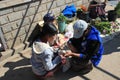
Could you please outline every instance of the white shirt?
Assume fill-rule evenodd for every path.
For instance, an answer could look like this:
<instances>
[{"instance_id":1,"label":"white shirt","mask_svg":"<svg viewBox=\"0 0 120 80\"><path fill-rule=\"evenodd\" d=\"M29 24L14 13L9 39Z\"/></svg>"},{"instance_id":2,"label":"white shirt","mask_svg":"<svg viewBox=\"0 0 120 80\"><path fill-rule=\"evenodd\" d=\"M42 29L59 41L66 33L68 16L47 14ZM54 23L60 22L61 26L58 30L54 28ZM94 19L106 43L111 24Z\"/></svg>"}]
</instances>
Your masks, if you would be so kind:
<instances>
[{"instance_id":1,"label":"white shirt","mask_svg":"<svg viewBox=\"0 0 120 80\"><path fill-rule=\"evenodd\" d=\"M32 56L30 62L31 60L32 69L35 74L40 75L44 75L46 72L51 70L55 68L61 61L61 60L60 56L56 56L53 60L54 55L53 50L53 48L48 45L49 44L44 43L39 40L40 41L36 41L33 43L32 50Z\"/></svg>"}]
</instances>

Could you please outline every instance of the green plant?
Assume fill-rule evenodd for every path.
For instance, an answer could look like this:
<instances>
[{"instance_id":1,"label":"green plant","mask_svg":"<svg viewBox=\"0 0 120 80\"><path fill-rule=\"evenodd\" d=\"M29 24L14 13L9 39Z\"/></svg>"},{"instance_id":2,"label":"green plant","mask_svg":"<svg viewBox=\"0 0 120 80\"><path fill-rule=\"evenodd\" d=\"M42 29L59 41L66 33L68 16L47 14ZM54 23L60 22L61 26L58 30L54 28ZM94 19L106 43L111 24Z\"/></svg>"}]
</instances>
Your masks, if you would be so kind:
<instances>
[{"instance_id":1,"label":"green plant","mask_svg":"<svg viewBox=\"0 0 120 80\"><path fill-rule=\"evenodd\" d=\"M95 22L95 27L103 34L110 34L111 30L111 23L109 22L100 22L96 24Z\"/></svg>"},{"instance_id":2,"label":"green plant","mask_svg":"<svg viewBox=\"0 0 120 80\"><path fill-rule=\"evenodd\" d=\"M83 11L80 7L78 10L77 8L77 18L80 18L84 16L80 16L83 14Z\"/></svg>"},{"instance_id":3,"label":"green plant","mask_svg":"<svg viewBox=\"0 0 120 80\"><path fill-rule=\"evenodd\" d=\"M65 21L65 23L67 19L66 18L63 14L60 14L57 19L59 21Z\"/></svg>"},{"instance_id":4,"label":"green plant","mask_svg":"<svg viewBox=\"0 0 120 80\"><path fill-rule=\"evenodd\" d=\"M120 1L115 8L116 14L117 12L118 17L120 17Z\"/></svg>"},{"instance_id":5,"label":"green plant","mask_svg":"<svg viewBox=\"0 0 120 80\"><path fill-rule=\"evenodd\" d=\"M76 10L78 11L76 12L82 12L84 11L80 8Z\"/></svg>"}]
</instances>

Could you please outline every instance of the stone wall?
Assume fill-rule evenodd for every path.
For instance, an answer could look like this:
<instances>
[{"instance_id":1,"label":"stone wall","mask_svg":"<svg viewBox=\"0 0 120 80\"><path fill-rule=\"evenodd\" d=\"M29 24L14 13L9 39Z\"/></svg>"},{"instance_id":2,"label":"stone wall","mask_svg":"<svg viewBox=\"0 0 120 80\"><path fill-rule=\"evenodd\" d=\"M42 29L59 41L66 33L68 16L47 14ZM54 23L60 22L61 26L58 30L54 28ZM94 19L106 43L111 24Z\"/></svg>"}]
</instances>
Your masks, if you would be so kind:
<instances>
[{"instance_id":1,"label":"stone wall","mask_svg":"<svg viewBox=\"0 0 120 80\"><path fill-rule=\"evenodd\" d=\"M6 44L7 48L8 49L4 52L1 52L2 55L8 54L11 55L15 54L21 51L27 47L27 40L29 36L34 28L36 24L37 23L41 21L42 21L42 17L49 11L51 11L57 15L64 9L67 4L69 5L71 4L75 4L76 6L76 7L82 4L83 4L87 5L89 0L32 0L34 1L30 2L24 4L24 3L13 5L10 4L10 2L4 2L0 3L0 25L2 32L3 36L3 40L4 39L6 43L3 44ZM13 4L14 2L15 1L15 4L17 0L13 0L12 1ZM26 1L24 0L18 0L20 1ZM11 5L7 6L7 3ZM3 5L3 9L2 7Z\"/></svg>"}]
</instances>

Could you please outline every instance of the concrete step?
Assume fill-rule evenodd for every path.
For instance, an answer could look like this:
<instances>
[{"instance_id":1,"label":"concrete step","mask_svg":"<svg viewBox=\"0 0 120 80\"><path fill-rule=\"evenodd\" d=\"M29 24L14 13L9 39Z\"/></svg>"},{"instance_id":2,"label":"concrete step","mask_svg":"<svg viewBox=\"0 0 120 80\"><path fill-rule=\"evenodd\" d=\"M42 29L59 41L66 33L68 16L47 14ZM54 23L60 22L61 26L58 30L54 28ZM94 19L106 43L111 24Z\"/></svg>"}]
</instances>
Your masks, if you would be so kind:
<instances>
[{"instance_id":1,"label":"concrete step","mask_svg":"<svg viewBox=\"0 0 120 80\"><path fill-rule=\"evenodd\" d=\"M31 67L30 63L29 65L29 60L31 53L31 48L28 48L18 53L13 55L14 56L8 57L8 55L6 56L5 56L4 61L2 56L2 60L0 62L0 71L1 69L0 73L0 77L4 76L10 71L12 70L10 68L11 66L15 69L11 71L15 72L13 71L19 69L20 69L28 67ZM12 51L8 51L9 53L8 54ZM9 56L10 56L11 55L9 55ZM18 64L19 64L19 65L18 66ZM23 66L23 64L24 64L24 65ZM13 74L14 74L14 73L13 72Z\"/></svg>"},{"instance_id":2,"label":"concrete step","mask_svg":"<svg viewBox=\"0 0 120 80\"><path fill-rule=\"evenodd\" d=\"M20 44L20 45L13 48L14 49L9 49L0 53L1 54L0 61L2 61L18 53L21 51L23 51L25 45L24 44Z\"/></svg>"},{"instance_id":3,"label":"concrete step","mask_svg":"<svg viewBox=\"0 0 120 80\"><path fill-rule=\"evenodd\" d=\"M17 54L19 54L23 57L28 58L30 58L32 53L32 48L28 47L30 48L28 48L24 50L19 53Z\"/></svg>"},{"instance_id":4,"label":"concrete step","mask_svg":"<svg viewBox=\"0 0 120 80\"><path fill-rule=\"evenodd\" d=\"M0 57L0 67L4 65L6 62L13 61L17 61L25 58L29 59L31 56L31 48L28 48L24 50L18 53L19 54L14 54L13 56L9 55L11 51L12 53L12 50L6 52L7 54L7 55L3 55L1 59ZM8 52L9 53L7 53L7 52Z\"/></svg>"},{"instance_id":5,"label":"concrete step","mask_svg":"<svg viewBox=\"0 0 120 80\"><path fill-rule=\"evenodd\" d=\"M14 50L13 55L18 53L24 50L25 44L21 44L18 46L16 46L12 49Z\"/></svg>"},{"instance_id":6,"label":"concrete step","mask_svg":"<svg viewBox=\"0 0 120 80\"><path fill-rule=\"evenodd\" d=\"M13 51L14 50L9 49L11 50L4 51L6 52L1 52L0 55L1 53L0 62L6 59L12 55Z\"/></svg>"},{"instance_id":7,"label":"concrete step","mask_svg":"<svg viewBox=\"0 0 120 80\"><path fill-rule=\"evenodd\" d=\"M12 49L6 50L5 52L1 52L0 55L1 55L0 60L0 62L4 60L9 58L10 57L15 57L13 56L17 54L18 55L19 54L20 56L20 54L24 56L26 55L27 57L26 53L28 53L30 55L29 53L31 53L30 50L31 52L31 48L27 48L24 50L25 45L24 44L20 44L20 45L15 47ZM27 47L28 47L28 46L27 45ZM30 57L30 56L29 55L29 57Z\"/></svg>"}]
</instances>

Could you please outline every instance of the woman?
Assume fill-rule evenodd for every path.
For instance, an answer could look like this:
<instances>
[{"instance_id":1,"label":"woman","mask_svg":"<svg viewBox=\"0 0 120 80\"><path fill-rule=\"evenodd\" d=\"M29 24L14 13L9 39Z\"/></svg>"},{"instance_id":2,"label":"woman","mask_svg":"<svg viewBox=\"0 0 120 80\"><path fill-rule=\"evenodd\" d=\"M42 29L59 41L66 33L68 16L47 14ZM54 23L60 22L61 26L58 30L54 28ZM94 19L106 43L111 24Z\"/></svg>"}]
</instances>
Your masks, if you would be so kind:
<instances>
[{"instance_id":1,"label":"woman","mask_svg":"<svg viewBox=\"0 0 120 80\"><path fill-rule=\"evenodd\" d=\"M44 25L42 29L42 31L38 37L33 43L32 48L32 56L30 62L31 60L32 69L34 74L41 78L45 78L48 77L53 76L53 74L56 70L57 66L60 65L61 61L61 57L58 55L55 56L54 53L54 51L52 47L50 46L53 45L56 38L57 33L58 33L56 28L54 24L52 23L47 23L45 24Z\"/></svg>"}]
</instances>

